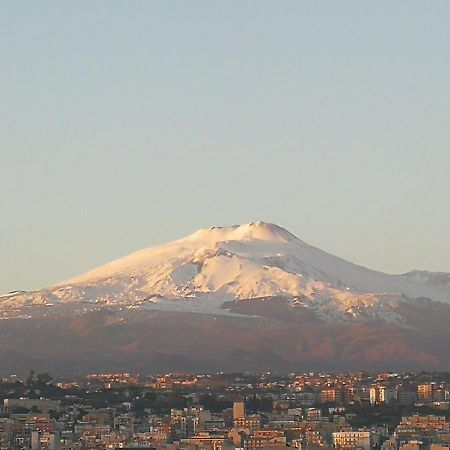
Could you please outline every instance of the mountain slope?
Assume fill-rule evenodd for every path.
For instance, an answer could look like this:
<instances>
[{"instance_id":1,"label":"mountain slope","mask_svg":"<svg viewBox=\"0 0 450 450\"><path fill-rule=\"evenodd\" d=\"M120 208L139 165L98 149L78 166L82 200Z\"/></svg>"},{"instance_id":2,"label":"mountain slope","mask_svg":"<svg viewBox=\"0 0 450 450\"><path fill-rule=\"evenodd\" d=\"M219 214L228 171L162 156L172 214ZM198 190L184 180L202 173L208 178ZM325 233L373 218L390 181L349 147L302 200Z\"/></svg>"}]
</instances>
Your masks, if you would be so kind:
<instances>
[{"instance_id":1,"label":"mountain slope","mask_svg":"<svg viewBox=\"0 0 450 450\"><path fill-rule=\"evenodd\" d=\"M28 370L31 363L38 367L79 367L91 370L111 369L121 365L129 370L191 370L195 367L206 370L269 369L290 370L303 363L307 369L334 368L447 368L449 363L450 334L447 325L450 321L450 274L416 271L401 275L389 275L353 264L307 244L279 226L262 222L204 229L174 242L136 252L77 277L39 291L10 293L0 297L0 352L5 370Z\"/></svg>"},{"instance_id":2,"label":"mountain slope","mask_svg":"<svg viewBox=\"0 0 450 450\"><path fill-rule=\"evenodd\" d=\"M412 272L405 275L390 275L368 269L346 261L307 244L279 226L262 222L255 222L239 226L213 228L200 230L188 237L168 244L136 252L53 287L36 292L20 293L3 297L0 308L5 309L17 309L25 305L70 303L75 302L168 310L178 310L211 313L227 313L222 307L224 302L281 296L298 305L315 310L322 318L330 322L346 320L366 320L374 318L401 325L403 321L391 308L399 303L424 297L443 302L449 302L450 275L425 272Z\"/></svg>"}]
</instances>

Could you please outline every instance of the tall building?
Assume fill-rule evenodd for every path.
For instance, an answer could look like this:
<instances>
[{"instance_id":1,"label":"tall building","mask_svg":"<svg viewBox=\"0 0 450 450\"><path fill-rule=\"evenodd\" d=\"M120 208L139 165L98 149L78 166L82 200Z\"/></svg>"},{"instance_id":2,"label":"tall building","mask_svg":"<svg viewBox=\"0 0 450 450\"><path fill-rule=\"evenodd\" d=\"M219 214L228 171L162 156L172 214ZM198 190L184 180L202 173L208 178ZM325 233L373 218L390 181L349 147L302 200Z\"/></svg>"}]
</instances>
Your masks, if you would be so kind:
<instances>
[{"instance_id":1,"label":"tall building","mask_svg":"<svg viewBox=\"0 0 450 450\"><path fill-rule=\"evenodd\" d=\"M320 394L320 398L322 403L332 403L341 404L343 399L342 390L338 388L327 388L322 390Z\"/></svg>"},{"instance_id":2,"label":"tall building","mask_svg":"<svg viewBox=\"0 0 450 450\"><path fill-rule=\"evenodd\" d=\"M436 384L434 383L427 383L423 384L419 384L417 387L417 391L418 401L421 402L429 402L433 401L433 397L434 397L433 393L436 388Z\"/></svg>"},{"instance_id":3,"label":"tall building","mask_svg":"<svg viewBox=\"0 0 450 450\"><path fill-rule=\"evenodd\" d=\"M386 403L384 404L390 404L397 399L397 390L396 386L388 386L382 385L384 386L372 386L370 389L370 404L374 405Z\"/></svg>"},{"instance_id":4,"label":"tall building","mask_svg":"<svg viewBox=\"0 0 450 450\"><path fill-rule=\"evenodd\" d=\"M435 439L431 436L450 434L450 422L447 421L445 416L437 416L433 415L423 416L414 415L407 417L402 417L402 418L394 433L394 437L402 444L415 440L430 439Z\"/></svg>"},{"instance_id":5,"label":"tall building","mask_svg":"<svg viewBox=\"0 0 450 450\"><path fill-rule=\"evenodd\" d=\"M40 450L41 448L41 432L37 431L32 431L31 436L31 450Z\"/></svg>"},{"instance_id":6,"label":"tall building","mask_svg":"<svg viewBox=\"0 0 450 450\"><path fill-rule=\"evenodd\" d=\"M381 403L380 396L380 391L379 386L372 386L370 389L369 393L370 399L370 404L372 405L376 405Z\"/></svg>"},{"instance_id":7,"label":"tall building","mask_svg":"<svg viewBox=\"0 0 450 450\"><path fill-rule=\"evenodd\" d=\"M336 449L347 450L356 450L354 449L371 450L370 431L343 431L341 432L336 432L332 433L332 437L333 445Z\"/></svg>"},{"instance_id":8,"label":"tall building","mask_svg":"<svg viewBox=\"0 0 450 450\"><path fill-rule=\"evenodd\" d=\"M381 399L384 403L389 404L397 400L397 387L395 386L383 386L383 388L381 394Z\"/></svg>"},{"instance_id":9,"label":"tall building","mask_svg":"<svg viewBox=\"0 0 450 450\"><path fill-rule=\"evenodd\" d=\"M432 383L419 384L417 388L417 393L418 401L423 403L434 402L440 402L448 400L448 392L446 388L445 384L439 384L435 382L430 382Z\"/></svg>"},{"instance_id":10,"label":"tall building","mask_svg":"<svg viewBox=\"0 0 450 450\"><path fill-rule=\"evenodd\" d=\"M233 405L233 420L237 420L236 419L245 417L245 408L244 401L240 400L241 401L235 401Z\"/></svg>"},{"instance_id":11,"label":"tall building","mask_svg":"<svg viewBox=\"0 0 450 450\"><path fill-rule=\"evenodd\" d=\"M60 435L59 431L57 431L53 433L49 436L48 446L49 444L49 450L60 450L61 446L60 445L61 441L60 439Z\"/></svg>"},{"instance_id":12,"label":"tall building","mask_svg":"<svg viewBox=\"0 0 450 450\"><path fill-rule=\"evenodd\" d=\"M261 416L257 414L253 415L247 416L246 417L242 417L234 419L234 427L240 429L251 429L249 430L259 429L261 426Z\"/></svg>"}]
</instances>

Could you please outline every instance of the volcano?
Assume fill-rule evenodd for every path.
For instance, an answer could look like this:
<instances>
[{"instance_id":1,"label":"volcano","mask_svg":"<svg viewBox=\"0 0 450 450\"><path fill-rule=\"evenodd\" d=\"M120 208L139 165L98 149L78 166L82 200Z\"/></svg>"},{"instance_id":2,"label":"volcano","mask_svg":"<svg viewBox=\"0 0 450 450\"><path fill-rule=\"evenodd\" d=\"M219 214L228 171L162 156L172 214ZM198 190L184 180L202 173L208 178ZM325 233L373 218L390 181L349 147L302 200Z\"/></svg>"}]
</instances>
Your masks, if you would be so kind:
<instances>
[{"instance_id":1,"label":"volcano","mask_svg":"<svg viewBox=\"0 0 450 450\"><path fill-rule=\"evenodd\" d=\"M0 297L0 353L3 371L22 371L31 367L60 371L128 370L147 371L181 370L202 371L233 370L271 370L276 371L324 369L440 369L449 367L450 345L450 274L420 271L394 275L371 270L336 257L308 244L278 225L262 222L253 222L249 224L202 229L187 237L167 244L139 251L51 287L31 292L11 292Z\"/></svg>"}]
</instances>

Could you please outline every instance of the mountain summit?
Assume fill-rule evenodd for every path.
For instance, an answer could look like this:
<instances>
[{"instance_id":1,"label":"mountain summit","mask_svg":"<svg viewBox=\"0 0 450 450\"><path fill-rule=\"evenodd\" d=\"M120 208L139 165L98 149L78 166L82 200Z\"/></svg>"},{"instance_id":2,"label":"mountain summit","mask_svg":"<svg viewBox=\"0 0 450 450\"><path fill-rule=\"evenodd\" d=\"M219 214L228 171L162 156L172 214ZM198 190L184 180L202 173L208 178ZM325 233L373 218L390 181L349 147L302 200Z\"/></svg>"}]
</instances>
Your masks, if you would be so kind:
<instances>
[{"instance_id":1,"label":"mountain summit","mask_svg":"<svg viewBox=\"0 0 450 450\"><path fill-rule=\"evenodd\" d=\"M287 230L275 224L259 221L241 225L236 225L229 227L213 227L200 230L187 238L205 240L214 240L217 242L231 240L249 240L253 239L271 242L287 242L298 239Z\"/></svg>"},{"instance_id":2,"label":"mountain summit","mask_svg":"<svg viewBox=\"0 0 450 450\"><path fill-rule=\"evenodd\" d=\"M282 323L286 331L293 325L300 327L344 327L348 330L363 326L392 327L395 332L410 333L428 326L439 329L450 308L450 274L419 271L413 271L403 275L392 275L371 270L336 257L308 244L280 226L259 221L241 225L202 229L180 240L136 252L97 268L85 274L39 291L10 293L0 298L0 316L11 324L21 320L73 320L84 322L90 314L107 313L110 321L119 316L122 326L129 322L131 313L134 320L164 315L174 315L184 321L187 316L198 321L213 317L216 322L225 320L234 324L245 322L250 329L260 323ZM325 337L332 328L323 328ZM149 319L148 325L155 327L154 321ZM192 337L184 337L188 342Z\"/></svg>"},{"instance_id":3,"label":"mountain summit","mask_svg":"<svg viewBox=\"0 0 450 450\"><path fill-rule=\"evenodd\" d=\"M259 221L241 225L202 229L185 238L166 244L136 252L95 269L85 274L41 291L8 296L0 305L4 308L35 304L82 303L169 310L177 310L222 314L229 314L222 304L250 299L283 297L291 303L313 310L322 319L328 322L355 320L362 321L377 319L402 325L403 321L393 311L392 306L424 297L443 302L450 301L448 286L443 280L450 281L450 275L425 272L411 272L405 275L390 275L368 269L331 255L302 241L285 229L277 225Z\"/></svg>"}]
</instances>

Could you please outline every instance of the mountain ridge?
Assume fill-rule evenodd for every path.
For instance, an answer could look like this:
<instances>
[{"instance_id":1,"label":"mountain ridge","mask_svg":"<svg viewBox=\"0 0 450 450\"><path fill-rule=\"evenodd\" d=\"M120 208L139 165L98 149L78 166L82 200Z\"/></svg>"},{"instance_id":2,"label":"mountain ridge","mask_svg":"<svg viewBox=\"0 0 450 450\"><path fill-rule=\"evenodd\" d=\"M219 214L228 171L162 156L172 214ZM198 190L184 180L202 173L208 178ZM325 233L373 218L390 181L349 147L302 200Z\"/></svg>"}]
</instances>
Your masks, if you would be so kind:
<instances>
[{"instance_id":1,"label":"mountain ridge","mask_svg":"<svg viewBox=\"0 0 450 450\"><path fill-rule=\"evenodd\" d=\"M203 313L227 314L223 307L226 302L260 298L284 297L292 304L317 311L321 318L329 322L355 320L365 321L374 318L405 327L404 321L392 309L400 303L427 297L435 301L449 302L450 274L415 271L402 275L390 275L349 262L308 244L278 225L258 221L227 227L213 227L199 230L188 236L169 243L137 251L94 269L84 274L42 290L1 297L0 309L10 306L20 307L25 305L75 302Z\"/></svg>"},{"instance_id":2,"label":"mountain ridge","mask_svg":"<svg viewBox=\"0 0 450 450\"><path fill-rule=\"evenodd\" d=\"M28 292L19 291L0 296L0 356L9 370L28 370L30 364L64 365L68 370L77 367L100 370L119 366L138 369L190 370L194 367L211 370L269 370L274 363L292 369L301 365L310 369L349 367L363 369L388 368L448 368L450 359L450 273L413 271L400 275L384 274L344 260L308 244L280 226L263 222L252 222L244 225L205 228L176 241L132 253L72 279L44 289Z\"/></svg>"}]
</instances>

